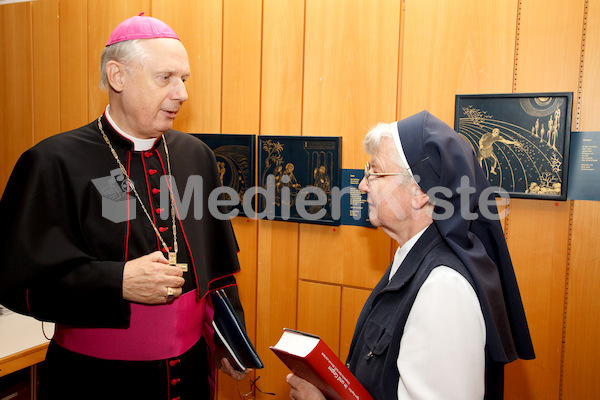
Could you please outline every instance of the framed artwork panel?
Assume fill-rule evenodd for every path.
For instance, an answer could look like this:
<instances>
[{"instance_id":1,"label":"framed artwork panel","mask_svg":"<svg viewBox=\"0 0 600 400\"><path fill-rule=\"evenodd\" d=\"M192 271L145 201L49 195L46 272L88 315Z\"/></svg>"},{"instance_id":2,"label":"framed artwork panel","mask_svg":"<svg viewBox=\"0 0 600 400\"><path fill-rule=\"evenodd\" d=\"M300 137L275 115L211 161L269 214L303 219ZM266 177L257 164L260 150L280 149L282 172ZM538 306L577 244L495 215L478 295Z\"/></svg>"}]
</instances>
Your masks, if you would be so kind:
<instances>
[{"instance_id":1,"label":"framed artwork panel","mask_svg":"<svg viewBox=\"0 0 600 400\"><path fill-rule=\"evenodd\" d=\"M334 188L339 188L341 176L341 137L291 136L270 136L258 135L258 178L265 195L259 196L257 209L271 219L332 225L340 225L340 218L334 218L333 207L341 206L334 198Z\"/></svg>"},{"instance_id":2,"label":"framed artwork panel","mask_svg":"<svg viewBox=\"0 0 600 400\"><path fill-rule=\"evenodd\" d=\"M471 146L491 185L506 190L511 197L562 200L566 200L572 100L572 92L498 94L456 95L454 128Z\"/></svg>"},{"instance_id":3,"label":"framed artwork panel","mask_svg":"<svg viewBox=\"0 0 600 400\"><path fill-rule=\"evenodd\" d=\"M242 203L246 192L255 186L255 135L239 134L192 134L196 137L201 140L211 148L215 156L219 172L222 185L227 186L235 190L238 194L239 204L231 209L239 209L239 215L245 215Z\"/></svg>"}]
</instances>

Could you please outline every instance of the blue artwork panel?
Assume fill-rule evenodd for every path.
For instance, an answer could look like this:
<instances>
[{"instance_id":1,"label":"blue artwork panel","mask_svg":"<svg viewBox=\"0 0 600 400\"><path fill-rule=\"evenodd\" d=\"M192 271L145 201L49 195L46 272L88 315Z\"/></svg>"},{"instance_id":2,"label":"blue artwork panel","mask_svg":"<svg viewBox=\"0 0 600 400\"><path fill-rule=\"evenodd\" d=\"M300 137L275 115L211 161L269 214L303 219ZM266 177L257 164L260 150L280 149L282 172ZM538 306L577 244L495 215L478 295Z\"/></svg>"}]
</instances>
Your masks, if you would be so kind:
<instances>
[{"instance_id":1,"label":"blue artwork panel","mask_svg":"<svg viewBox=\"0 0 600 400\"><path fill-rule=\"evenodd\" d=\"M491 185L505 190L513 197L552 199L565 200L566 195L572 99L572 93L533 93L529 94L461 95L456 95L455 129L471 146Z\"/></svg>"}]
</instances>

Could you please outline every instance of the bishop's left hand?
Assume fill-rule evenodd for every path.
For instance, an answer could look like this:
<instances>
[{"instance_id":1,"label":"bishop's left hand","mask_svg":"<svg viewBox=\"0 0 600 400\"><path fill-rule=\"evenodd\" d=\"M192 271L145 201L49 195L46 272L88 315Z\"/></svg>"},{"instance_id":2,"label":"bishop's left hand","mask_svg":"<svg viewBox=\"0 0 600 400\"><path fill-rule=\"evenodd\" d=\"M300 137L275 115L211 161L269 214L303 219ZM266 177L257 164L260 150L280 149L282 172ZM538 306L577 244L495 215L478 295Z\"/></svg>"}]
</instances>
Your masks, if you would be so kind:
<instances>
[{"instance_id":1,"label":"bishop's left hand","mask_svg":"<svg viewBox=\"0 0 600 400\"><path fill-rule=\"evenodd\" d=\"M234 368L233 367L227 359L228 358L223 357L221 360L221 370L230 376L234 379L240 381L246 378L248 375L252 370L253 369L247 369L243 371L239 371Z\"/></svg>"},{"instance_id":2,"label":"bishop's left hand","mask_svg":"<svg viewBox=\"0 0 600 400\"><path fill-rule=\"evenodd\" d=\"M159 250L154 252L126 262L123 269L123 299L143 304L164 304L169 300L168 295L172 294L174 299L182 294L182 287L185 282L183 276L183 272L180 268L169 265L169 262Z\"/></svg>"}]
</instances>

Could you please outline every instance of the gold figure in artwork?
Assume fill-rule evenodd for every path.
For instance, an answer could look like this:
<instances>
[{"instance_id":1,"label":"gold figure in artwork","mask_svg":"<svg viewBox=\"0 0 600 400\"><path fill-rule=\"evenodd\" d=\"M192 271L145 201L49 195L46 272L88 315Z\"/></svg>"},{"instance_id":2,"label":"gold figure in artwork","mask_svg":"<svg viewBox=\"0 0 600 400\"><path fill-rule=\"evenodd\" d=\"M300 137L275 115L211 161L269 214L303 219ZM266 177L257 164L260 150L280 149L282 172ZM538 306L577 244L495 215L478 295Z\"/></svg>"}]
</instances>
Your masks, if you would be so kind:
<instances>
[{"instance_id":1,"label":"gold figure in artwork","mask_svg":"<svg viewBox=\"0 0 600 400\"><path fill-rule=\"evenodd\" d=\"M224 176L226 171L225 167L225 163L220 161L217 161L217 165L219 173L221 185L224 185Z\"/></svg>"},{"instance_id":2,"label":"gold figure in artwork","mask_svg":"<svg viewBox=\"0 0 600 400\"><path fill-rule=\"evenodd\" d=\"M285 171L283 171L283 176L281 179L282 185L288 187L293 198L296 194L303 186L299 184L294 173L294 164L288 162L285 166Z\"/></svg>"},{"instance_id":3,"label":"gold figure in artwork","mask_svg":"<svg viewBox=\"0 0 600 400\"><path fill-rule=\"evenodd\" d=\"M331 181L329 175L325 166L322 165L314 169L314 186L322 190L324 193L329 194L331 193Z\"/></svg>"},{"instance_id":4,"label":"gold figure in artwork","mask_svg":"<svg viewBox=\"0 0 600 400\"><path fill-rule=\"evenodd\" d=\"M483 168L483 159L489 159L493 161L493 165L491 167L489 172L496 175L496 169L498 166L499 161L494 153L493 146L496 143L502 143L507 145L511 145L520 146L519 142L506 139L500 136L500 130L497 128L493 128L492 132L489 132L482 135L479 141L479 150L478 161Z\"/></svg>"}]
</instances>

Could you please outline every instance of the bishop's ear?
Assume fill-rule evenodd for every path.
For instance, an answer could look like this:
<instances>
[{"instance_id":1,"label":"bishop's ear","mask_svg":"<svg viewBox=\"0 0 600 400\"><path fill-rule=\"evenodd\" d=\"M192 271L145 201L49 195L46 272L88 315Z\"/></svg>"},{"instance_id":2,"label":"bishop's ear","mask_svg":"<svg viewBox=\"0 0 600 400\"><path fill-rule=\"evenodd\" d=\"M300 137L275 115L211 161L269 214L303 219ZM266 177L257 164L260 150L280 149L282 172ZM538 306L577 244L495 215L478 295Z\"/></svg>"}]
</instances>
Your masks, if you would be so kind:
<instances>
[{"instance_id":1,"label":"bishop's ear","mask_svg":"<svg viewBox=\"0 0 600 400\"><path fill-rule=\"evenodd\" d=\"M124 75L124 66L116 61L112 60L107 62L105 68L107 80L108 85L116 92L121 92L124 87L123 81Z\"/></svg>"}]
</instances>

